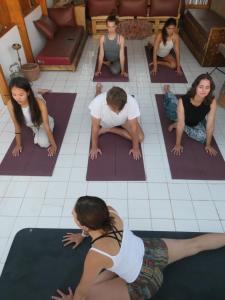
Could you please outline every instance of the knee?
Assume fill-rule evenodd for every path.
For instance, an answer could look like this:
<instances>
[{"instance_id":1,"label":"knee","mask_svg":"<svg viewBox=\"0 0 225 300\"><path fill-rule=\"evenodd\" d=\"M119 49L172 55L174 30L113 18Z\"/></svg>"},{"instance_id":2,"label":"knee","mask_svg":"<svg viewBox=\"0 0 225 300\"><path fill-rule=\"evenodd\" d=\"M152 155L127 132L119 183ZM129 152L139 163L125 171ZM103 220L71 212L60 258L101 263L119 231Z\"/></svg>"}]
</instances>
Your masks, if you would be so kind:
<instances>
[{"instance_id":1,"label":"knee","mask_svg":"<svg viewBox=\"0 0 225 300\"><path fill-rule=\"evenodd\" d=\"M120 68L112 67L111 66L111 71L113 75L118 75L120 72Z\"/></svg>"},{"instance_id":2,"label":"knee","mask_svg":"<svg viewBox=\"0 0 225 300\"><path fill-rule=\"evenodd\" d=\"M47 148L51 145L50 144L48 139L42 139L44 140L40 140L36 143L42 148Z\"/></svg>"},{"instance_id":3,"label":"knee","mask_svg":"<svg viewBox=\"0 0 225 300\"><path fill-rule=\"evenodd\" d=\"M176 69L177 67L177 65L175 61L171 61L170 64L170 66L172 69Z\"/></svg>"}]
</instances>

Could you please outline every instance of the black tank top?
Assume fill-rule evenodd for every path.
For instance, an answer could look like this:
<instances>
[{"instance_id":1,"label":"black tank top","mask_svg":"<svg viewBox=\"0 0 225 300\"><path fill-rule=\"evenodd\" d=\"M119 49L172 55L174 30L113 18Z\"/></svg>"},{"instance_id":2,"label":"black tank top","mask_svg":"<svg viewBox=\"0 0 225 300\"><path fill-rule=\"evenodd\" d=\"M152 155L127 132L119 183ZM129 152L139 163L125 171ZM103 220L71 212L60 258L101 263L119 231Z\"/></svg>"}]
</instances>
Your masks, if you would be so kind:
<instances>
[{"instance_id":1,"label":"black tank top","mask_svg":"<svg viewBox=\"0 0 225 300\"><path fill-rule=\"evenodd\" d=\"M92 240L91 244L92 244L96 241L103 238L108 237L115 239L118 243L119 247L121 246L122 238L123 230L116 230L118 229L114 226L112 226L112 231L110 231L100 236L93 240Z\"/></svg>"},{"instance_id":2,"label":"black tank top","mask_svg":"<svg viewBox=\"0 0 225 300\"><path fill-rule=\"evenodd\" d=\"M195 106L191 103L191 99L185 95L182 97L183 107L184 105L185 121L185 125L192 127L196 126L199 122L203 121L210 110L210 105L207 105L203 103L199 106Z\"/></svg>"}]
</instances>

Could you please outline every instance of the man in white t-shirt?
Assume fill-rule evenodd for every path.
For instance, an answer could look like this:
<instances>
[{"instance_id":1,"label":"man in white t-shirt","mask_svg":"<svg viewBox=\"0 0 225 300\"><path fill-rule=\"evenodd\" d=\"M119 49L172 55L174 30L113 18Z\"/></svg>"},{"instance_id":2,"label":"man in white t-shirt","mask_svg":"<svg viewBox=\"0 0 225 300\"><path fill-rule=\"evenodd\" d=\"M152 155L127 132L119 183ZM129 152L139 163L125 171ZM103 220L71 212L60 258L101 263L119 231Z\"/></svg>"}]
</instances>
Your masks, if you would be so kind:
<instances>
[{"instance_id":1,"label":"man in white t-shirt","mask_svg":"<svg viewBox=\"0 0 225 300\"><path fill-rule=\"evenodd\" d=\"M139 143L143 141L144 137L144 134L138 121L138 117L140 116L140 111L136 99L130 95L126 94L126 93L122 88L118 87L113 87L106 93L102 93L102 85L98 83L96 86L96 97L92 101L89 106L90 111L92 119L92 143L90 153L90 159L97 159L98 154L102 154L101 150L98 146L98 139L99 135L104 134L108 132L120 135L121 136L132 141L132 147L129 152L129 156L131 153L133 157L137 161L141 156L139 147ZM123 128L118 128L117 126L121 126Z\"/></svg>"}]
</instances>

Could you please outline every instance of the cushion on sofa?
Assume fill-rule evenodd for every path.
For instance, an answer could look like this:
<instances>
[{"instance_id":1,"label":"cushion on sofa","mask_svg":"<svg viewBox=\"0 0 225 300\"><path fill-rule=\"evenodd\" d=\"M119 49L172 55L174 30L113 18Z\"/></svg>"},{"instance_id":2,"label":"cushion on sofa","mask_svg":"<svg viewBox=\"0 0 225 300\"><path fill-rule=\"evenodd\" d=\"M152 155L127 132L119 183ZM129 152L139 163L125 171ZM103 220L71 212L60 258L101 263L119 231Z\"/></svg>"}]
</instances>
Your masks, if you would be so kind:
<instances>
[{"instance_id":1,"label":"cushion on sofa","mask_svg":"<svg viewBox=\"0 0 225 300\"><path fill-rule=\"evenodd\" d=\"M49 39L53 39L55 34L58 30L58 26L48 17L47 16L43 16L38 20L34 21L34 23L37 29L42 33Z\"/></svg>"},{"instance_id":2,"label":"cushion on sofa","mask_svg":"<svg viewBox=\"0 0 225 300\"><path fill-rule=\"evenodd\" d=\"M72 63L74 55L81 41L84 34L84 28L81 26L77 26L75 27L60 27L53 40L49 40L44 47L41 52L37 55L36 60L39 64L52 65L69 65Z\"/></svg>"},{"instance_id":3,"label":"cushion on sofa","mask_svg":"<svg viewBox=\"0 0 225 300\"><path fill-rule=\"evenodd\" d=\"M174 16L174 17L178 16L179 11L178 13L179 8L180 0L169 0L171 1L165 0L151 0L151 4L150 9L149 16L153 17L154 16Z\"/></svg>"},{"instance_id":4,"label":"cushion on sofa","mask_svg":"<svg viewBox=\"0 0 225 300\"><path fill-rule=\"evenodd\" d=\"M113 14L117 14L117 0L109 0L105 1L99 0L88 0L88 6L89 16L100 16L102 15L107 16L113 13Z\"/></svg>"},{"instance_id":5,"label":"cushion on sofa","mask_svg":"<svg viewBox=\"0 0 225 300\"><path fill-rule=\"evenodd\" d=\"M48 11L49 17L59 26L76 26L76 23L74 9L73 5L69 5L67 6L55 8L49 8Z\"/></svg>"},{"instance_id":6,"label":"cushion on sofa","mask_svg":"<svg viewBox=\"0 0 225 300\"><path fill-rule=\"evenodd\" d=\"M147 0L120 0L118 12L119 16L147 16Z\"/></svg>"}]
</instances>

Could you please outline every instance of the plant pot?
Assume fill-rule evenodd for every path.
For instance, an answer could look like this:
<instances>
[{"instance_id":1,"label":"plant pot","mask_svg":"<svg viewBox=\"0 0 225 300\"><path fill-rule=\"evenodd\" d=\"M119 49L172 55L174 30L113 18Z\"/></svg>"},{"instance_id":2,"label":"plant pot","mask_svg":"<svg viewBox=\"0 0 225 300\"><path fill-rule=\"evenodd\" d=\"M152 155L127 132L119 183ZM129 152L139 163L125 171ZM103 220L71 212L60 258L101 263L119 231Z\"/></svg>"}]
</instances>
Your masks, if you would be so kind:
<instances>
[{"instance_id":1,"label":"plant pot","mask_svg":"<svg viewBox=\"0 0 225 300\"><path fill-rule=\"evenodd\" d=\"M40 69L38 64L36 63L26 63L28 64L24 64L21 66L21 70L24 76L29 82L37 80L40 76Z\"/></svg>"}]
</instances>

